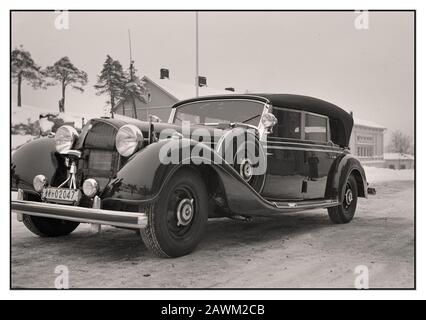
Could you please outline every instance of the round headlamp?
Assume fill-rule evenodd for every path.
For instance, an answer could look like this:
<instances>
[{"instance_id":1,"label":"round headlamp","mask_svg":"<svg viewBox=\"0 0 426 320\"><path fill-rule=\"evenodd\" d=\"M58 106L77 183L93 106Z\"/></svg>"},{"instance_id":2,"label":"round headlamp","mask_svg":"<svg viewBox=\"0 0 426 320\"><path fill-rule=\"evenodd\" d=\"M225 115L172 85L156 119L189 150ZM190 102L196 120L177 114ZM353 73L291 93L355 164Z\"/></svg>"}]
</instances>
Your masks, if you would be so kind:
<instances>
[{"instance_id":1,"label":"round headlamp","mask_svg":"<svg viewBox=\"0 0 426 320\"><path fill-rule=\"evenodd\" d=\"M122 156L127 157L134 153L140 148L143 143L143 135L140 129L134 125L128 124L121 127L118 131L116 138L116 149Z\"/></svg>"},{"instance_id":2,"label":"round headlamp","mask_svg":"<svg viewBox=\"0 0 426 320\"><path fill-rule=\"evenodd\" d=\"M86 196L91 198L91 197L95 196L99 189L99 187L97 182L95 179L89 178L84 181L82 188L83 192Z\"/></svg>"},{"instance_id":3,"label":"round headlamp","mask_svg":"<svg viewBox=\"0 0 426 320\"><path fill-rule=\"evenodd\" d=\"M78 136L78 133L74 127L67 125L65 125L60 127L57 131L55 136L55 140L56 150L61 153L70 150Z\"/></svg>"},{"instance_id":4,"label":"round headlamp","mask_svg":"<svg viewBox=\"0 0 426 320\"><path fill-rule=\"evenodd\" d=\"M43 175L38 175L34 177L33 182L33 186L35 191L37 192L41 192L43 188L47 185L47 178Z\"/></svg>"}]
</instances>

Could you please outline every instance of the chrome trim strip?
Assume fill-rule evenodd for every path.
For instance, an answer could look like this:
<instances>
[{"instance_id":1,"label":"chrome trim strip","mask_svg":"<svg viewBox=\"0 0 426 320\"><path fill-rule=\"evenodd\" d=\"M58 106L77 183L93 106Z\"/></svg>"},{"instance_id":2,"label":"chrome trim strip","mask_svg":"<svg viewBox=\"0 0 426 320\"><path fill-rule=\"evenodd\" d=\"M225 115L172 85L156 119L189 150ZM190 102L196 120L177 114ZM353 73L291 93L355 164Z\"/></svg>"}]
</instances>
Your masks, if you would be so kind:
<instances>
[{"instance_id":1,"label":"chrome trim strip","mask_svg":"<svg viewBox=\"0 0 426 320\"><path fill-rule=\"evenodd\" d=\"M300 202L300 206L298 202L286 202L286 205L283 205L276 202L271 202L275 205L274 206L280 209L288 208L295 209L306 209L320 207L324 208L339 205L339 202L334 200L323 200L325 201L320 201L312 203L306 203Z\"/></svg>"},{"instance_id":2,"label":"chrome trim strip","mask_svg":"<svg viewBox=\"0 0 426 320\"><path fill-rule=\"evenodd\" d=\"M66 205L48 203L44 203L22 200L15 200L11 202L11 210L19 214L65 220L85 223L109 225L113 226L136 229L146 228L148 222L146 213L128 212L107 210L92 208L78 207Z\"/></svg>"},{"instance_id":3,"label":"chrome trim strip","mask_svg":"<svg viewBox=\"0 0 426 320\"><path fill-rule=\"evenodd\" d=\"M285 150L292 150L311 151L321 152L332 153L343 153L343 151L341 150L331 150L323 149L305 148L289 147L281 146L283 147L273 146L269 146L266 148L270 149Z\"/></svg>"},{"instance_id":4,"label":"chrome trim strip","mask_svg":"<svg viewBox=\"0 0 426 320\"><path fill-rule=\"evenodd\" d=\"M269 140L268 143L288 144L304 145L309 146L321 147L328 148L332 148L342 150L344 150L345 149L335 145L320 144L316 143L318 144L312 143L313 144L299 142L283 141L275 140L276 137L273 137L275 138ZM303 141L307 141L309 140L305 140ZM316 141L311 141L314 142Z\"/></svg>"}]
</instances>

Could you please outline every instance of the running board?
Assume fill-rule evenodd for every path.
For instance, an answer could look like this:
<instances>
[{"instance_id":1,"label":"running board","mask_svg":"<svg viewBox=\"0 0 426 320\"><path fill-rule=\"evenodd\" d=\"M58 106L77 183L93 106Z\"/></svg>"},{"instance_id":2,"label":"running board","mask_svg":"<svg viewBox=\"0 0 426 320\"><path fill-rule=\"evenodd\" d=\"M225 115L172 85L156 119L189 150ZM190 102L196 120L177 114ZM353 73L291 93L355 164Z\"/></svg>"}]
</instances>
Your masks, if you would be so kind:
<instances>
[{"instance_id":1,"label":"running board","mask_svg":"<svg viewBox=\"0 0 426 320\"><path fill-rule=\"evenodd\" d=\"M335 200L306 200L308 201L286 202L272 202L272 203L276 208L281 209L285 209L304 210L321 207L324 208L331 207L339 205L339 202Z\"/></svg>"}]
</instances>

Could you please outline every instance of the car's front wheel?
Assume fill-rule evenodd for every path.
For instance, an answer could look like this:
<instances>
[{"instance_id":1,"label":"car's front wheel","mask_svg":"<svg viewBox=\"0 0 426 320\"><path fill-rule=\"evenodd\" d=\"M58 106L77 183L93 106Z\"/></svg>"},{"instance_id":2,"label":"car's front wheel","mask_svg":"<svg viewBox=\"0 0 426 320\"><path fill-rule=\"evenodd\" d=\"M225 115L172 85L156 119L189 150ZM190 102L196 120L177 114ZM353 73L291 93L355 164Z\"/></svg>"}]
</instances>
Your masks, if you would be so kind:
<instances>
[{"instance_id":1,"label":"car's front wheel","mask_svg":"<svg viewBox=\"0 0 426 320\"><path fill-rule=\"evenodd\" d=\"M349 223L354 217L357 205L358 192L357 185L355 178L352 174L348 179L348 180L343 190L343 201L339 206L328 208L328 212L330 219L333 223L340 224Z\"/></svg>"},{"instance_id":2,"label":"car's front wheel","mask_svg":"<svg viewBox=\"0 0 426 320\"><path fill-rule=\"evenodd\" d=\"M69 234L75 230L80 224L77 222L68 221L35 216L23 215L23 222L27 229L28 229L33 233L41 237L54 237L65 236Z\"/></svg>"},{"instance_id":3,"label":"car's front wheel","mask_svg":"<svg viewBox=\"0 0 426 320\"><path fill-rule=\"evenodd\" d=\"M157 255L161 257L178 257L188 254L193 251L200 241L205 229L208 216L208 199L206 187L201 177L194 169L186 168L179 170L171 179L163 189L160 194L158 200L145 208L148 219L148 224L146 228L141 229L141 236L146 246Z\"/></svg>"}]
</instances>

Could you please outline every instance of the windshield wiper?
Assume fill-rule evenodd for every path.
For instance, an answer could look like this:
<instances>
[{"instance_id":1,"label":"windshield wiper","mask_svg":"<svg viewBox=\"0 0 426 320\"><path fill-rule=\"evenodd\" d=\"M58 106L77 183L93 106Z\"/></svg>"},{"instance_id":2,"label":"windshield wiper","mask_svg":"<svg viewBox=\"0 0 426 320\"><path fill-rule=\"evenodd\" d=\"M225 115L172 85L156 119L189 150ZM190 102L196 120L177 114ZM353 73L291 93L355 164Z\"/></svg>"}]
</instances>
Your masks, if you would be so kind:
<instances>
[{"instance_id":1,"label":"windshield wiper","mask_svg":"<svg viewBox=\"0 0 426 320\"><path fill-rule=\"evenodd\" d=\"M245 120L240 123L246 123L256 118L261 116L261 114L257 114L259 115L256 115Z\"/></svg>"}]
</instances>

